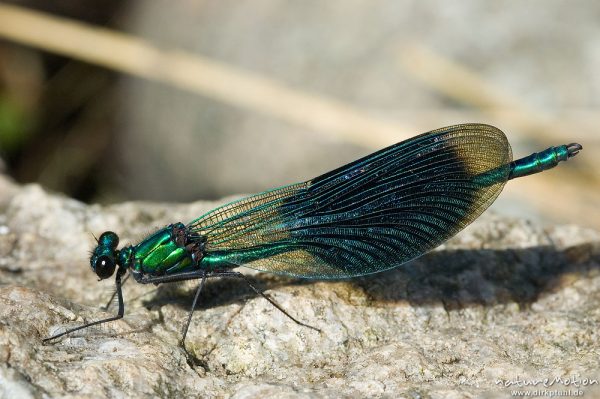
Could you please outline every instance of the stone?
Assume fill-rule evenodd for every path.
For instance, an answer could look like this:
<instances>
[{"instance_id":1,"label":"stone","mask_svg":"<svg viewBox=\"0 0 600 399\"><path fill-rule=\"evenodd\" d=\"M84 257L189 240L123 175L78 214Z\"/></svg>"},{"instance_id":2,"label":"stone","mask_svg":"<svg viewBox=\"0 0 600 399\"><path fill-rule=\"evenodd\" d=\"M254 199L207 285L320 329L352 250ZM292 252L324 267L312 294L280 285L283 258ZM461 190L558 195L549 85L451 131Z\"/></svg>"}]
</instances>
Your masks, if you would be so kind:
<instances>
[{"instance_id":1,"label":"stone","mask_svg":"<svg viewBox=\"0 0 600 399\"><path fill-rule=\"evenodd\" d=\"M78 332L46 345L40 340L63 329L114 314L117 308L101 309L112 293L112 280L97 281L87 258L97 236L107 229L117 232L124 242L134 243L156 228L178 221L186 222L231 199L178 205L134 202L106 206L88 205L43 190L37 185L18 186L0 176L0 397L230 397L234 398L437 397L507 397L514 390L582 390L587 397L600 396L599 334L600 312L600 232L575 226L544 226L487 213L461 233L431 253L391 271L343 281L304 281L244 270L249 279L296 318L321 330L317 331L297 325L246 286L242 281L222 279L209 280L193 318L187 338L188 357L178 344L196 284L145 286L130 281L124 286L125 317L121 320ZM525 382L538 384L522 388Z\"/></svg>"}]
</instances>

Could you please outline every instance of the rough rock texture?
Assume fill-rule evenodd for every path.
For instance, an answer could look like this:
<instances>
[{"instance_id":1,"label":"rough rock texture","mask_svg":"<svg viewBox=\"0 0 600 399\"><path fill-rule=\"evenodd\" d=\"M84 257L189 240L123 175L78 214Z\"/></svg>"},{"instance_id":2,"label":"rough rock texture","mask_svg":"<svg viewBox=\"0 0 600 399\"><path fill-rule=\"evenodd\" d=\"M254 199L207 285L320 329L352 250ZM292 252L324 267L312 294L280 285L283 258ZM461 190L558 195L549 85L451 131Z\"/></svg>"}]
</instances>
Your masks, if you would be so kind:
<instances>
[{"instance_id":1,"label":"rough rock texture","mask_svg":"<svg viewBox=\"0 0 600 399\"><path fill-rule=\"evenodd\" d=\"M573 226L542 228L521 220L508 220L488 214L440 249L396 270L348 281L333 282L301 281L254 273L249 277L294 316L321 329L321 333L296 325L239 281L225 280L209 281L200 308L195 312L188 339L189 358L177 345L193 292L194 285L148 287L129 282L125 285L126 317L119 321L77 333L46 346L40 340L64 327L108 316L100 307L111 295L112 281L99 282L90 269L87 257L95 235L109 229L118 232L123 241L136 241L154 228L176 221L188 221L217 204L200 202L187 205L128 203L105 207L91 206L48 193L36 186L17 187L0 177L0 397L231 397L236 398L291 397L508 397L512 389L497 382L574 376L579 387L557 383L546 389L540 384L529 390L582 390L586 397L600 396L598 383L585 384L585 379L600 379L600 243L600 233Z\"/></svg>"}]
</instances>

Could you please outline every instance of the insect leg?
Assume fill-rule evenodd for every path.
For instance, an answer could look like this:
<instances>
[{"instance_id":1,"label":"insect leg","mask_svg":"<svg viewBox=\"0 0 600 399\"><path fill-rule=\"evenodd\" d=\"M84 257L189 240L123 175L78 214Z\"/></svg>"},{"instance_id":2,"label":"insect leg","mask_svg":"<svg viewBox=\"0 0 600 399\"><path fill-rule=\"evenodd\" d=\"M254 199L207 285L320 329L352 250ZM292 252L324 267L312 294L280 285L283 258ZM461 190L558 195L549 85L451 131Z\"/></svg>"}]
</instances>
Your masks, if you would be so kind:
<instances>
[{"instance_id":1,"label":"insect leg","mask_svg":"<svg viewBox=\"0 0 600 399\"><path fill-rule=\"evenodd\" d=\"M156 284L176 282L197 279L201 278L207 273L201 269L200 271L186 272L172 275L160 276L152 276L154 277L143 276L136 279L138 283L145 284ZM207 277L211 277L208 274Z\"/></svg>"},{"instance_id":2,"label":"insect leg","mask_svg":"<svg viewBox=\"0 0 600 399\"><path fill-rule=\"evenodd\" d=\"M228 271L216 271L208 272L204 270L188 272L168 276L140 277L137 281L143 284L156 284L190 280L197 279L202 279L196 292L192 307L188 316L188 320L183 331L183 336L180 345L185 348L184 343L188 328L191 322L191 318L196 305L207 278L220 277L231 277L243 279L254 292L265 299L286 316L299 325L321 332L321 330L317 328L304 323L296 319L278 304L263 292L254 286L244 274L238 272Z\"/></svg>"},{"instance_id":3,"label":"insect leg","mask_svg":"<svg viewBox=\"0 0 600 399\"><path fill-rule=\"evenodd\" d=\"M109 300L105 306L101 307L102 310L108 310L114 299L117 294L117 293L116 289L112 294ZM131 274L127 274L123 279L121 283L121 286L125 286L124 285L129 278L130 278Z\"/></svg>"},{"instance_id":4,"label":"insect leg","mask_svg":"<svg viewBox=\"0 0 600 399\"><path fill-rule=\"evenodd\" d=\"M181 346L185 348L185 340L192 317L196 305L200 294L204 286L207 276L206 274L203 274L200 284L199 284L192 304L188 317L187 322L183 330L182 338L180 344Z\"/></svg>"},{"instance_id":5,"label":"insect leg","mask_svg":"<svg viewBox=\"0 0 600 399\"><path fill-rule=\"evenodd\" d=\"M117 315L112 317L85 324L81 326L75 328L69 329L63 332L43 339L43 342L47 342L79 330L87 328L92 326L101 324L117 320L122 318L124 314L124 303L122 294L122 290L121 273L117 272L115 281L116 289L116 293L118 298L118 302L119 306Z\"/></svg>"},{"instance_id":6,"label":"insect leg","mask_svg":"<svg viewBox=\"0 0 600 399\"><path fill-rule=\"evenodd\" d=\"M201 279L200 283L197 289L188 318L183 330L182 338L180 342L181 347L187 352L185 348L185 339L191 322L192 316L201 292L204 286L206 278L216 276L213 274L209 274L204 270L198 270L200 271L186 272L174 275L162 276L156 276L150 277L144 276L137 279L138 282L144 284L154 284L169 283L190 280Z\"/></svg>"},{"instance_id":7,"label":"insect leg","mask_svg":"<svg viewBox=\"0 0 600 399\"><path fill-rule=\"evenodd\" d=\"M244 280L253 291L257 294L261 296L265 299L285 315L297 324L302 326L307 327L316 331L321 332L321 330L317 328L310 325L304 323L298 320L292 316L284 309L262 291L255 287L250 281L244 274L238 272L228 271L223 271L221 272L216 272L208 277L229 277L240 278Z\"/></svg>"}]
</instances>

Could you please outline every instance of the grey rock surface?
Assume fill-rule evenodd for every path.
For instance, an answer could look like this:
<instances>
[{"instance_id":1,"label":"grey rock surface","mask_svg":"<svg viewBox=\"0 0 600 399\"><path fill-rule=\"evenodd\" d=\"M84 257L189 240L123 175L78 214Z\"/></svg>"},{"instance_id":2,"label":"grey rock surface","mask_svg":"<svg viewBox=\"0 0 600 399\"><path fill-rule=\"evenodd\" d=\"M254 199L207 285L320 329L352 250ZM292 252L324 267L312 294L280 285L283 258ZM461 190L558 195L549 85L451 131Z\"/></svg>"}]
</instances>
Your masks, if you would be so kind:
<instances>
[{"instance_id":1,"label":"grey rock surface","mask_svg":"<svg viewBox=\"0 0 600 399\"><path fill-rule=\"evenodd\" d=\"M125 285L126 318L68 336L50 345L43 345L41 339L62 329L116 313L115 305L106 312L100 308L111 295L112 281L98 282L86 258L94 242L92 235L108 230L117 231L123 242L134 242L155 228L177 221L189 221L219 203L199 202L185 205L129 203L107 206L87 205L44 191L37 185L18 187L0 177L0 397L230 397L234 398L391 397L508 397L521 381L574 377L573 381L528 387L527 390L582 390L586 397L600 397L600 357L600 233L574 226L543 227L488 214L433 253L389 272L346 281L328 282L292 280L248 271L248 277L297 318L321 329L321 333L296 325L239 281L221 280L209 281L188 333L187 348L194 355L188 358L177 342L192 299L194 285L148 287L129 282Z\"/></svg>"}]
</instances>

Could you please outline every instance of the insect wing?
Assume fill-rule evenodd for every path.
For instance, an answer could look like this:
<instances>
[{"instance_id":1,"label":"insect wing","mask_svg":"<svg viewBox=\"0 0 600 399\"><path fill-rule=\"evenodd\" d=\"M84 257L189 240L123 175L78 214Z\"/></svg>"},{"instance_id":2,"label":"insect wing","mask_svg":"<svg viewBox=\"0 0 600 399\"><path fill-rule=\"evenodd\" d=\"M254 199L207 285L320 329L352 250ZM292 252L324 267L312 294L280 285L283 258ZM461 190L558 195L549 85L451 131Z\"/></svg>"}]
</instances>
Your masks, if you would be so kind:
<instances>
[{"instance_id":1,"label":"insect wing","mask_svg":"<svg viewBox=\"0 0 600 399\"><path fill-rule=\"evenodd\" d=\"M429 132L391 146L309 181L279 188L242 199L216 209L189 224L190 229L208 237L207 254L234 265L243 265L257 270L308 278L341 278L369 274L395 267L427 252L453 236L479 216L497 197L507 180L512 154L505 135L495 127L479 124L467 124L448 127Z\"/></svg>"}]
</instances>

